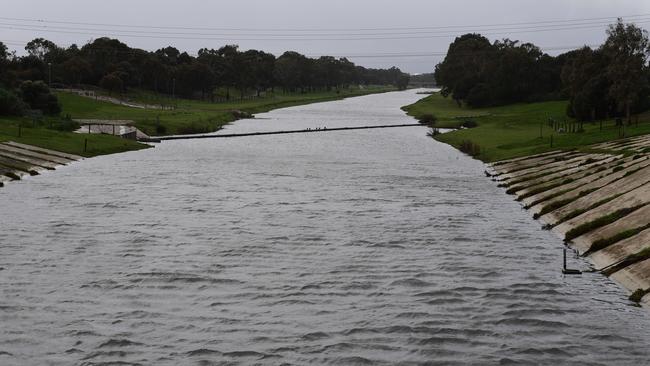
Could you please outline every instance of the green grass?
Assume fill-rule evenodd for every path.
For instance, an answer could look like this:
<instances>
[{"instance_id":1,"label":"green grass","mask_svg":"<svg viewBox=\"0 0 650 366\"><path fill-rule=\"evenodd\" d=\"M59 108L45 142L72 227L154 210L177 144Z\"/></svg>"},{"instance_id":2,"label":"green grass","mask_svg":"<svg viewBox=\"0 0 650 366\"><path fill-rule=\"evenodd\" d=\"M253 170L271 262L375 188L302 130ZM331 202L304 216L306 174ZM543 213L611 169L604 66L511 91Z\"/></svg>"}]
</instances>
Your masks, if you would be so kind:
<instances>
[{"instance_id":1,"label":"green grass","mask_svg":"<svg viewBox=\"0 0 650 366\"><path fill-rule=\"evenodd\" d=\"M465 129L436 135L435 139L452 145L458 149L465 140L480 146L480 153L475 157L486 162L496 161L561 149L568 150L584 147L592 144L619 139L619 128L614 125L614 121L606 121L601 132L598 123L584 123L584 132L555 134L547 123L548 117L564 121L567 101L558 101L516 104L498 107L475 109L457 106L455 102L436 93L422 99L414 104L402 108L416 118L424 114L433 114L439 119L435 127L444 128L457 128L462 122L464 116L471 116L478 124L477 128ZM639 125L626 126L625 131L627 137L650 133L649 117L641 114ZM542 128L542 137L540 140L540 124ZM551 133L553 137L553 146L551 147Z\"/></svg>"},{"instance_id":2,"label":"green grass","mask_svg":"<svg viewBox=\"0 0 650 366\"><path fill-rule=\"evenodd\" d=\"M0 118L0 142L11 141L32 145L87 157L142 149L148 147L148 145L143 144L113 136L96 134L80 134L69 132L55 130L47 128L48 120L43 124L34 127L31 121L21 118ZM21 137L18 137L18 128L19 124L23 124ZM83 151L86 138L88 140L87 147L87 151Z\"/></svg>"},{"instance_id":3,"label":"green grass","mask_svg":"<svg viewBox=\"0 0 650 366\"><path fill-rule=\"evenodd\" d=\"M642 226L620 232L610 237L597 240L594 242L592 244L585 254L586 255L605 248L611 245L636 235L645 230L650 228L650 225L647 224Z\"/></svg>"},{"instance_id":4,"label":"green grass","mask_svg":"<svg viewBox=\"0 0 650 366\"><path fill-rule=\"evenodd\" d=\"M599 189L597 188L593 188L587 190L581 191L576 195L570 198L565 199L552 202L542 207L540 211L532 216L536 219L548 213L558 209L567 205L582 197L587 195ZM531 203L531 206L535 205L545 200L549 200L557 197L574 190L572 189L569 190L565 190L558 192L553 195L546 197L542 200Z\"/></svg>"},{"instance_id":5,"label":"green grass","mask_svg":"<svg viewBox=\"0 0 650 366\"><path fill-rule=\"evenodd\" d=\"M650 289L642 290L644 289L637 289L634 293L630 295L629 300L634 302L639 303L643 298L646 294L650 293Z\"/></svg>"},{"instance_id":6,"label":"green grass","mask_svg":"<svg viewBox=\"0 0 650 366\"><path fill-rule=\"evenodd\" d=\"M234 99L230 102L213 102L182 99L175 99L176 110L145 109L129 107L111 103L99 101L69 93L57 93L63 107L63 115L68 114L74 119L125 119L135 121L135 126L149 135L167 135L214 132L224 125L237 119L232 111L241 111L253 114L266 112L274 109L319 102L329 101L395 90L390 87L370 87L365 89L352 88L339 91L300 93L276 94L261 98L245 100ZM136 102L153 104L152 96L135 90L128 98ZM168 105L173 103L166 98L163 103Z\"/></svg>"},{"instance_id":7,"label":"green grass","mask_svg":"<svg viewBox=\"0 0 650 366\"><path fill-rule=\"evenodd\" d=\"M592 204L585 208L579 209L574 210L569 213L561 218L559 220L556 224L557 225L564 222L568 221L576 217L581 215L586 212L590 211L600 206L612 201L617 198L623 195L625 193L619 193L612 196L607 197Z\"/></svg>"},{"instance_id":8,"label":"green grass","mask_svg":"<svg viewBox=\"0 0 650 366\"><path fill-rule=\"evenodd\" d=\"M568 231L565 235L565 241L569 241L577 237L586 233L604 226L614 222L624 217L645 205L640 205L638 206L620 209L611 213L580 225Z\"/></svg>"},{"instance_id":9,"label":"green grass","mask_svg":"<svg viewBox=\"0 0 650 366\"><path fill-rule=\"evenodd\" d=\"M630 255L621 261L607 268L602 271L604 275L610 276L615 273L629 266L634 264L645 260L650 259L650 247L646 247L638 252Z\"/></svg>"},{"instance_id":10,"label":"green grass","mask_svg":"<svg viewBox=\"0 0 650 366\"><path fill-rule=\"evenodd\" d=\"M134 90L126 96L137 103L175 105L175 110L141 109L100 101L70 93L58 92L57 95L62 106L62 116L69 116L74 119L115 119L135 121L135 126L149 135L164 135L214 132L224 125L237 119L238 110L249 113L260 113L279 108L334 100L396 90L391 87L381 87L377 86L363 89L353 88L327 92L277 94L260 98L244 100L233 99L230 103L219 103L182 99L172 100L155 94ZM88 157L148 148L147 145L109 135L93 134L81 134L58 130L50 127L59 124L64 119L57 117L46 117L34 126L32 119L15 117L0 117L0 141L13 141ZM18 125L22 125L22 135L18 137ZM83 150L87 139L87 151Z\"/></svg>"}]
</instances>

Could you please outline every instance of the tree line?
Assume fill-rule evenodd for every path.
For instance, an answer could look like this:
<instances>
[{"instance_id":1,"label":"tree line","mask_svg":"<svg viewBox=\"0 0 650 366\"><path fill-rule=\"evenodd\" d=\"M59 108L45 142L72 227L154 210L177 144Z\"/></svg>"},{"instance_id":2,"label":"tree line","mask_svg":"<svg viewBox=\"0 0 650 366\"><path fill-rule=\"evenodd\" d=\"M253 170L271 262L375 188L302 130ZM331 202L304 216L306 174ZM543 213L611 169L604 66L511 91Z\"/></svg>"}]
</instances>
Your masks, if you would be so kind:
<instances>
[{"instance_id":1,"label":"tree line","mask_svg":"<svg viewBox=\"0 0 650 366\"><path fill-rule=\"evenodd\" d=\"M436 66L434 76L443 96L449 96L459 104L471 107L481 107L503 105L513 103L569 99L567 115L582 120L591 120L613 117L625 117L630 122L631 115L650 108L650 70L648 66L648 56L650 49L647 32L633 24L624 24L621 19L608 27L605 44L593 49L587 46L552 57L533 44L507 40L491 42L479 34L466 34L457 38L450 46L445 59Z\"/></svg>"},{"instance_id":2,"label":"tree line","mask_svg":"<svg viewBox=\"0 0 650 366\"><path fill-rule=\"evenodd\" d=\"M217 90L225 92L225 99L240 98L252 93L259 96L262 92L278 88L284 92L303 92L335 90L353 85L393 85L401 89L407 88L409 76L398 68L380 69L367 68L357 65L345 58L326 56L311 58L297 52L289 51L279 56L257 50L241 51L237 45L227 45L217 49L202 48L195 57L170 46L152 52L130 47L117 39L98 38L79 48L76 44L65 48L43 38L36 38L25 45L26 55L21 56L8 52L7 46L0 42L0 99L6 100L12 95L20 100L24 95L23 84L29 80L46 94L47 85L70 86L89 85L103 88L112 93L125 91L131 87L169 95L215 100Z\"/></svg>"}]
</instances>

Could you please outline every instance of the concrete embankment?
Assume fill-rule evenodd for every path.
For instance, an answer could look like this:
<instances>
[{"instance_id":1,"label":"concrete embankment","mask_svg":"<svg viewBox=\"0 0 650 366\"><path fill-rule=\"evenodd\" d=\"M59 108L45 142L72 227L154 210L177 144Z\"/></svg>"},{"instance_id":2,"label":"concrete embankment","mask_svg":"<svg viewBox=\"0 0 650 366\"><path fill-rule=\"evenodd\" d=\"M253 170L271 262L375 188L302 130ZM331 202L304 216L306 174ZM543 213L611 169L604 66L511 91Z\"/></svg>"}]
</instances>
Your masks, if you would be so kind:
<instances>
[{"instance_id":1,"label":"concrete embankment","mask_svg":"<svg viewBox=\"0 0 650 366\"><path fill-rule=\"evenodd\" d=\"M590 150L598 152L558 151L502 161L491 164L488 173L503 187L544 223L546 228L551 229L566 240L569 245L582 255L590 258L598 270L616 280L633 293L632 298L650 307L650 136L641 136L594 145Z\"/></svg>"},{"instance_id":2,"label":"concrete embankment","mask_svg":"<svg viewBox=\"0 0 650 366\"><path fill-rule=\"evenodd\" d=\"M82 157L75 155L13 142L4 142L0 144L0 188L7 182L14 180L18 180L27 175L37 175L46 170L53 170L62 165L66 165L74 161L82 159Z\"/></svg>"}]
</instances>

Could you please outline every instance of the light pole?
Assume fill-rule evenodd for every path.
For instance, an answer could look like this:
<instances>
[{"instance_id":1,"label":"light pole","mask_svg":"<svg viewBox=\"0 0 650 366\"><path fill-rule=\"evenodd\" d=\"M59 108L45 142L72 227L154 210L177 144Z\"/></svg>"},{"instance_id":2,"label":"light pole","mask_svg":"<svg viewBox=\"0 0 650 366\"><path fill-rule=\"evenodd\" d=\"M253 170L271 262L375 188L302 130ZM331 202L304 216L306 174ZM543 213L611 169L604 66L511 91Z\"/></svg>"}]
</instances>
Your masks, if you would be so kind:
<instances>
[{"instance_id":1,"label":"light pole","mask_svg":"<svg viewBox=\"0 0 650 366\"><path fill-rule=\"evenodd\" d=\"M52 87L51 86L51 82L52 76L51 67L52 65L50 61L48 64L48 76L49 74L48 81L48 86Z\"/></svg>"}]
</instances>

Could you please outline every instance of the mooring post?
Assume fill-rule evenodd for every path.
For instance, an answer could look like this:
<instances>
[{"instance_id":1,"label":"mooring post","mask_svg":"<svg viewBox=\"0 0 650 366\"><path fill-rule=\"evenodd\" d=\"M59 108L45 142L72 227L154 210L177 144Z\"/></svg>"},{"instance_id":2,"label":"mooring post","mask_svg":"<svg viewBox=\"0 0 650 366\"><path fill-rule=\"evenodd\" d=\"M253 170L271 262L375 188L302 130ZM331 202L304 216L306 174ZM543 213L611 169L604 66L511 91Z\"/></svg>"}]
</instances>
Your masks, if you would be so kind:
<instances>
[{"instance_id":1,"label":"mooring post","mask_svg":"<svg viewBox=\"0 0 650 366\"><path fill-rule=\"evenodd\" d=\"M567 267L567 263L566 248L563 248L563 270L566 271Z\"/></svg>"}]
</instances>

